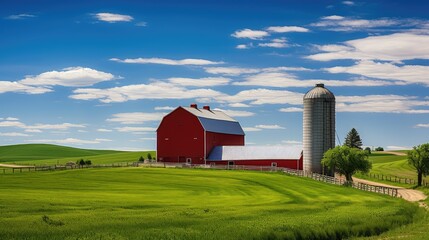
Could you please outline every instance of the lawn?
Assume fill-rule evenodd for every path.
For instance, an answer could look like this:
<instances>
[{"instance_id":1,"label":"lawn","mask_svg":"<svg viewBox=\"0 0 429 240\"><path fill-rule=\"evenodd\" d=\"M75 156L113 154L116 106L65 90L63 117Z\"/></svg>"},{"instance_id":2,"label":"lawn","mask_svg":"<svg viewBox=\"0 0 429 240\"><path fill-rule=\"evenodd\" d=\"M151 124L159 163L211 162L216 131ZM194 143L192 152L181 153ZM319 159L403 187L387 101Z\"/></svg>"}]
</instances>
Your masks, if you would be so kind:
<instances>
[{"instance_id":1,"label":"lawn","mask_svg":"<svg viewBox=\"0 0 429 240\"><path fill-rule=\"evenodd\" d=\"M416 206L403 200L381 195L282 174L242 171L148 168L114 168L110 169L87 169L64 171L40 172L0 175L0 239L296 239L338 239L353 236L364 236L376 234L415 221L424 216L424 211Z\"/></svg>"}]
</instances>

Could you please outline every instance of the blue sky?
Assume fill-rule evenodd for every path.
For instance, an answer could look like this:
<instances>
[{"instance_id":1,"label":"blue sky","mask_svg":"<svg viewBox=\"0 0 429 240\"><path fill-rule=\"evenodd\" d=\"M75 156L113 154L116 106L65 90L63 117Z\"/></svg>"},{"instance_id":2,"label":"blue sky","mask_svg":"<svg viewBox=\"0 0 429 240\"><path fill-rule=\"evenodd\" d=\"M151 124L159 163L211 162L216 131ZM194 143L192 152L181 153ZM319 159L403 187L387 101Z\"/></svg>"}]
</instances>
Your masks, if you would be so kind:
<instances>
[{"instance_id":1,"label":"blue sky","mask_svg":"<svg viewBox=\"0 0 429 240\"><path fill-rule=\"evenodd\" d=\"M163 115L178 107L196 103L200 106L210 105L212 109L221 109L239 121L246 132L246 143L258 145L302 144L302 96L317 83L323 82L337 97L337 133L341 144L349 130L354 127L358 130L365 146L382 146L387 149L407 148L429 141L429 20L427 16L428 2L420 1L303 1L17 1L2 1L0 11L0 145L24 143L49 143L87 148L133 150L156 149L156 129Z\"/></svg>"}]
</instances>

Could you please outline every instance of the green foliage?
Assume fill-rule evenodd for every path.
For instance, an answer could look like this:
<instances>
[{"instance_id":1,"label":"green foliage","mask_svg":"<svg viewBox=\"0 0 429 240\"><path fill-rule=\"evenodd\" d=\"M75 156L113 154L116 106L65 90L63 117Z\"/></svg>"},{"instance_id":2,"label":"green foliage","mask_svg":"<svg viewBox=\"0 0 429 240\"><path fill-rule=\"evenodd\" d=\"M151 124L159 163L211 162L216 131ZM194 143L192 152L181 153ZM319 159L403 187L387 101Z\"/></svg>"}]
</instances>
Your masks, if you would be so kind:
<instances>
[{"instance_id":1,"label":"green foliage","mask_svg":"<svg viewBox=\"0 0 429 240\"><path fill-rule=\"evenodd\" d=\"M48 172L35 172L5 175L1 176L0 207L2 214L0 220L0 239L179 239L342 239L377 234L412 222L423 210L414 205L399 199L349 188L322 183L308 179L273 173L265 173L245 171L224 171L185 169L145 168L113 168L109 169L88 169Z\"/></svg>"},{"instance_id":2,"label":"green foliage","mask_svg":"<svg viewBox=\"0 0 429 240\"><path fill-rule=\"evenodd\" d=\"M384 151L384 148L382 147L379 147L375 148L375 151Z\"/></svg>"},{"instance_id":3,"label":"green foliage","mask_svg":"<svg viewBox=\"0 0 429 240\"><path fill-rule=\"evenodd\" d=\"M371 148L367 147L365 149L365 153L366 151L369 156L371 153Z\"/></svg>"},{"instance_id":4,"label":"green foliage","mask_svg":"<svg viewBox=\"0 0 429 240\"><path fill-rule=\"evenodd\" d=\"M85 165L91 165L92 164L91 160L85 160Z\"/></svg>"},{"instance_id":5,"label":"green foliage","mask_svg":"<svg viewBox=\"0 0 429 240\"><path fill-rule=\"evenodd\" d=\"M147 158L150 160L152 160L152 156L150 152L147 154Z\"/></svg>"},{"instance_id":6,"label":"green foliage","mask_svg":"<svg viewBox=\"0 0 429 240\"><path fill-rule=\"evenodd\" d=\"M359 134L355 128L352 128L348 134L347 135L345 139L344 145L349 147L351 148L355 148L362 149L362 141L359 135Z\"/></svg>"},{"instance_id":7,"label":"green foliage","mask_svg":"<svg viewBox=\"0 0 429 240\"><path fill-rule=\"evenodd\" d=\"M144 159L141 155L138 161L140 162L144 162Z\"/></svg>"},{"instance_id":8,"label":"green foliage","mask_svg":"<svg viewBox=\"0 0 429 240\"><path fill-rule=\"evenodd\" d=\"M371 162L368 161L368 154L364 151L360 150L356 148L351 148L347 146L338 146L334 148L327 151L324 155L322 160L322 164L330 169L335 171L345 176L348 181L352 181L352 175L359 171L359 172L366 173L371 169Z\"/></svg>"},{"instance_id":9,"label":"green foliage","mask_svg":"<svg viewBox=\"0 0 429 240\"><path fill-rule=\"evenodd\" d=\"M80 159L78 162L78 164L82 166L85 165L85 160L84 159Z\"/></svg>"},{"instance_id":10,"label":"green foliage","mask_svg":"<svg viewBox=\"0 0 429 240\"><path fill-rule=\"evenodd\" d=\"M418 186L421 186L422 181L422 177L427 175L429 172L429 143L428 143L413 147L413 149L409 151L408 152L407 156L408 164L414 168L416 170L417 174L417 178Z\"/></svg>"}]
</instances>

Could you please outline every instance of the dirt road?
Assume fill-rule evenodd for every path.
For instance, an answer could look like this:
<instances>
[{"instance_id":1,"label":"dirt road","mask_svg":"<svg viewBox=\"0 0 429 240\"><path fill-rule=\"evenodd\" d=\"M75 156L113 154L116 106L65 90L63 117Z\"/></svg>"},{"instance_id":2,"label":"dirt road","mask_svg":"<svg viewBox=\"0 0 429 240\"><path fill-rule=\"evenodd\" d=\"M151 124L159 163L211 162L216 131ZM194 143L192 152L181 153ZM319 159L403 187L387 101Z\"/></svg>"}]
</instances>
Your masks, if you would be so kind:
<instances>
[{"instance_id":1,"label":"dirt road","mask_svg":"<svg viewBox=\"0 0 429 240\"><path fill-rule=\"evenodd\" d=\"M401 152L399 152L387 151L382 152L384 153L400 156L405 156L408 154Z\"/></svg>"},{"instance_id":2,"label":"dirt road","mask_svg":"<svg viewBox=\"0 0 429 240\"><path fill-rule=\"evenodd\" d=\"M357 178L353 177L353 181L355 182L359 182L376 186L381 186L394 188L398 189L398 194L404 199L411 202L415 202L423 200L427 198L427 196L420 191L416 190L403 188L401 187L393 186L381 183L371 181Z\"/></svg>"}]
</instances>

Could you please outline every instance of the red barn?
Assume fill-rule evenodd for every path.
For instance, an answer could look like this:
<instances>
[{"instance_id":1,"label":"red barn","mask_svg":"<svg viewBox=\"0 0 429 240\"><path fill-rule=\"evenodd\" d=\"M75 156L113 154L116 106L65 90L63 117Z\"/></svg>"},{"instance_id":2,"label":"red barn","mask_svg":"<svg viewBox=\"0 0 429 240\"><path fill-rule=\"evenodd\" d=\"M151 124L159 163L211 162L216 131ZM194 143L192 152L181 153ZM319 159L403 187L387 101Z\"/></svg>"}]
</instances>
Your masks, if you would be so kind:
<instances>
[{"instance_id":1,"label":"red barn","mask_svg":"<svg viewBox=\"0 0 429 240\"><path fill-rule=\"evenodd\" d=\"M221 111L211 110L209 106L205 106L200 110L195 103L189 107L179 107L174 110L163 118L157 130L157 155L158 161L165 162L180 162L196 164L205 164L210 153L215 146L244 146L244 132L239 123Z\"/></svg>"}]
</instances>

